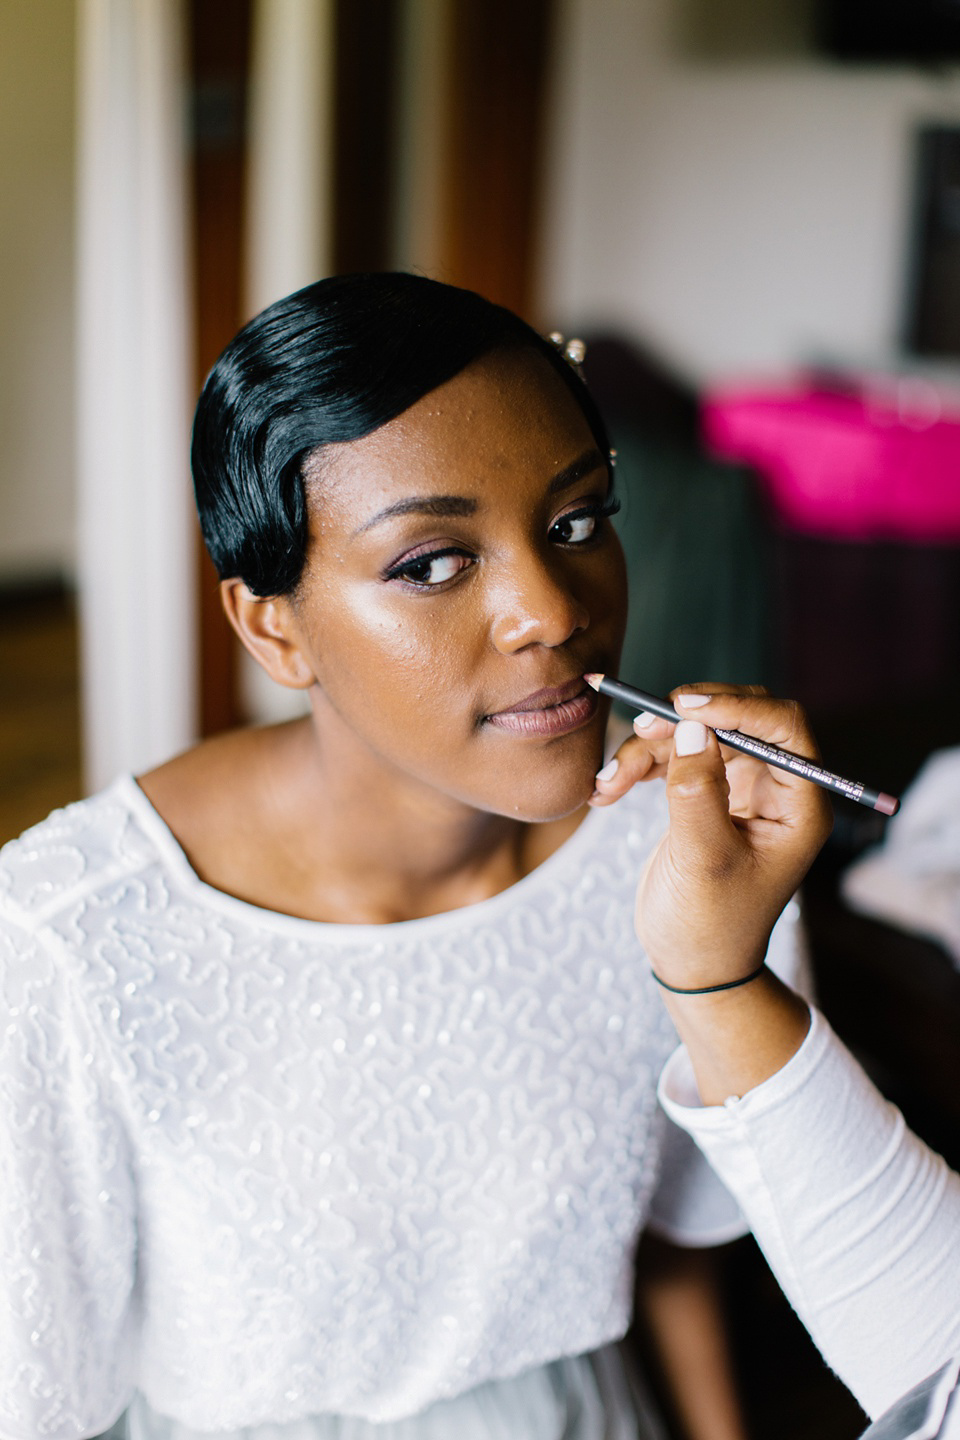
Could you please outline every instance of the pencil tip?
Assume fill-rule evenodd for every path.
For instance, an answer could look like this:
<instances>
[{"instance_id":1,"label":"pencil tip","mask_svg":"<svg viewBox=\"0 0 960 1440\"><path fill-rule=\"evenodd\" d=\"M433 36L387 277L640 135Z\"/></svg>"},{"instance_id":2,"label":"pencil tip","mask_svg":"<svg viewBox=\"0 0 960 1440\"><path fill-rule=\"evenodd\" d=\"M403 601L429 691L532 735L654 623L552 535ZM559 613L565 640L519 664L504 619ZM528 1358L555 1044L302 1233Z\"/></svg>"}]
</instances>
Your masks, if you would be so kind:
<instances>
[{"instance_id":1,"label":"pencil tip","mask_svg":"<svg viewBox=\"0 0 960 1440\"><path fill-rule=\"evenodd\" d=\"M598 673L588 673L583 676L589 686L595 690L599 690L599 687L605 675Z\"/></svg>"},{"instance_id":2,"label":"pencil tip","mask_svg":"<svg viewBox=\"0 0 960 1440\"><path fill-rule=\"evenodd\" d=\"M900 803L898 799L880 791L874 804L874 809L888 816L892 816L896 814L900 807Z\"/></svg>"}]
</instances>

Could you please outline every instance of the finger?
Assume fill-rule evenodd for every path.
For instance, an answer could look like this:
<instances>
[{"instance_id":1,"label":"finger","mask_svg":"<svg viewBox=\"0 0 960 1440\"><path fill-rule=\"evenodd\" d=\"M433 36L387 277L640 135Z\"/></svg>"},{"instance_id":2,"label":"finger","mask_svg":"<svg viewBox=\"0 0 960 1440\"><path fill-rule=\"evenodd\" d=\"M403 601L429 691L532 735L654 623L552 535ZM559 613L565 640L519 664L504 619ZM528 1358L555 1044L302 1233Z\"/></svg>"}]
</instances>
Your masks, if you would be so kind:
<instances>
[{"instance_id":1,"label":"finger","mask_svg":"<svg viewBox=\"0 0 960 1440\"><path fill-rule=\"evenodd\" d=\"M715 729L726 729L751 735L811 759L819 759L819 752L804 711L796 701L770 698L765 692L758 693L759 687L722 691L718 686L715 693L706 693L699 687L688 687L672 695L672 703L680 714L700 721Z\"/></svg>"},{"instance_id":2,"label":"finger","mask_svg":"<svg viewBox=\"0 0 960 1440\"><path fill-rule=\"evenodd\" d=\"M794 833L797 839L795 860L802 875L832 829L832 808L823 790L802 778L719 744L719 752L724 763L728 790L728 812L738 820L750 822L750 843L765 850L771 845L778 849L784 842L784 828ZM741 691L721 693L701 704L702 692L673 697L678 712L702 717L715 741L711 726L753 734L796 754L819 759L819 753L802 708L794 702Z\"/></svg>"},{"instance_id":3,"label":"finger","mask_svg":"<svg viewBox=\"0 0 960 1440\"><path fill-rule=\"evenodd\" d=\"M721 754L724 759L730 793L730 809L732 814L744 820L761 818L780 821L788 818L796 807L799 787L782 783L784 776L761 761L733 750L721 743Z\"/></svg>"},{"instance_id":4,"label":"finger","mask_svg":"<svg viewBox=\"0 0 960 1440\"><path fill-rule=\"evenodd\" d=\"M726 870L742 848L743 842L731 818L729 808L729 788L719 744L711 729L698 721L684 720L676 728L674 753L668 764L666 792L670 816L671 853L688 856L694 864L706 866L708 873L715 875Z\"/></svg>"},{"instance_id":5,"label":"finger","mask_svg":"<svg viewBox=\"0 0 960 1440\"><path fill-rule=\"evenodd\" d=\"M795 702L772 699L763 687L718 686L716 695L704 693L710 686L697 685L678 689L672 697L679 714L695 715L712 726L768 739L781 748L816 759L819 752L803 711ZM810 825L813 811L823 811L821 829L829 820L829 808L823 796L801 778L721 742L721 753L727 768L731 813L741 820L767 820L781 823Z\"/></svg>"},{"instance_id":6,"label":"finger","mask_svg":"<svg viewBox=\"0 0 960 1440\"><path fill-rule=\"evenodd\" d=\"M633 718L632 725L635 734L642 739L649 741L671 740L676 723L654 715L647 711L642 711ZM670 751L664 751L666 756Z\"/></svg>"},{"instance_id":7,"label":"finger","mask_svg":"<svg viewBox=\"0 0 960 1440\"><path fill-rule=\"evenodd\" d=\"M723 694L748 696L749 697L770 697L770 692L767 687L760 685L737 685L722 681L706 681L679 685L672 690L669 697L673 703L680 694L691 694L715 696Z\"/></svg>"},{"instance_id":8,"label":"finger","mask_svg":"<svg viewBox=\"0 0 960 1440\"><path fill-rule=\"evenodd\" d=\"M621 744L613 757L604 765L595 778L595 791L589 803L611 803L622 797L635 783L664 776L673 741L668 738L656 744L652 744L632 736Z\"/></svg>"},{"instance_id":9,"label":"finger","mask_svg":"<svg viewBox=\"0 0 960 1440\"><path fill-rule=\"evenodd\" d=\"M701 711L721 695L768 697L770 692L764 687L758 685L738 686L725 682L697 682L677 687L669 693L669 698L680 716L701 718ZM642 719L645 734L653 718L645 715ZM638 716L634 723L635 730L639 733L638 724L642 718ZM657 721L658 727L670 722ZM659 727L654 733L662 733ZM678 697L682 703L677 705ZM671 723L670 731L675 727Z\"/></svg>"}]
</instances>

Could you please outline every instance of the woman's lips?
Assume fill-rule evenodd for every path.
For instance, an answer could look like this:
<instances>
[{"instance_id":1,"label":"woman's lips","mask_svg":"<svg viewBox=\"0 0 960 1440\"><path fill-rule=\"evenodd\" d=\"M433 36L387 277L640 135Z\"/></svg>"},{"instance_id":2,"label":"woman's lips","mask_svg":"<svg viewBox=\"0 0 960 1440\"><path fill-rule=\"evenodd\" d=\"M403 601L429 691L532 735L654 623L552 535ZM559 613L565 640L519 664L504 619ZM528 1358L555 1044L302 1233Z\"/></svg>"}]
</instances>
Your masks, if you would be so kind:
<instances>
[{"instance_id":1,"label":"woman's lips","mask_svg":"<svg viewBox=\"0 0 960 1440\"><path fill-rule=\"evenodd\" d=\"M593 718L598 707L598 695L588 687L570 697L547 703L543 701L552 692L542 692L530 697L515 708L490 714L485 717L487 725L519 735L556 736L577 729ZM553 692L561 694L572 686Z\"/></svg>"}]
</instances>

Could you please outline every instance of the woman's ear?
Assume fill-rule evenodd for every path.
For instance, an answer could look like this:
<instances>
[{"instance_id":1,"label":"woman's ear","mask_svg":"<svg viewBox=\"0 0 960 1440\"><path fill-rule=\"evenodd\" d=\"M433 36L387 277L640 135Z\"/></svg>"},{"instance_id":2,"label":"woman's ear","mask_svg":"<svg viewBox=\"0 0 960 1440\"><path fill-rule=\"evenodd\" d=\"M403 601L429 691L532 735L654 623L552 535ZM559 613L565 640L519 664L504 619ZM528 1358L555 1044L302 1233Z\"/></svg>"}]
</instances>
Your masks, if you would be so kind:
<instances>
[{"instance_id":1,"label":"woman's ear","mask_svg":"<svg viewBox=\"0 0 960 1440\"><path fill-rule=\"evenodd\" d=\"M275 682L288 688L307 689L316 682L316 677L300 646L293 608L284 596L263 598L253 594L240 578L231 578L220 583L221 600L226 616L245 647Z\"/></svg>"}]
</instances>

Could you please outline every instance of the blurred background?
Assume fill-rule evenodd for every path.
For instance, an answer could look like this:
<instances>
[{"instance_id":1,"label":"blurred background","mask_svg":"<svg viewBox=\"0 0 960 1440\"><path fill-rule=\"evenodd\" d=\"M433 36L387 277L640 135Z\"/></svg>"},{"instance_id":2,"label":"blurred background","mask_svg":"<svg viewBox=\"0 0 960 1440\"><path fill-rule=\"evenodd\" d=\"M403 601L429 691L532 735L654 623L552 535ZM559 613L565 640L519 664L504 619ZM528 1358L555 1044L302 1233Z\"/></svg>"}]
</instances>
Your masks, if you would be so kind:
<instances>
[{"instance_id":1,"label":"blurred background","mask_svg":"<svg viewBox=\"0 0 960 1440\"><path fill-rule=\"evenodd\" d=\"M899 794L933 752L957 747L960 691L960 10L939 0L519 0L0 0L0 766L0 843L58 806L232 724L290 714L291 698L252 674L226 626L192 513L188 466L190 415L205 372L240 324L273 299L326 273L405 267L479 290L547 329L588 340L587 375L615 437L633 598L623 676L652 691L703 678L770 683L809 706L831 768ZM956 770L937 784L923 833L932 871L906 857L871 889L842 878L885 835L879 818L846 804L805 894L815 972L826 1013L924 1135L960 1164L960 836L946 830L960 800ZM768 1317L740 1320L746 1384L758 1434L855 1436L860 1416L808 1349L757 1260L740 1246L730 1289ZM937 905L921 887L892 914L888 896L908 871L937 878Z\"/></svg>"}]
</instances>

